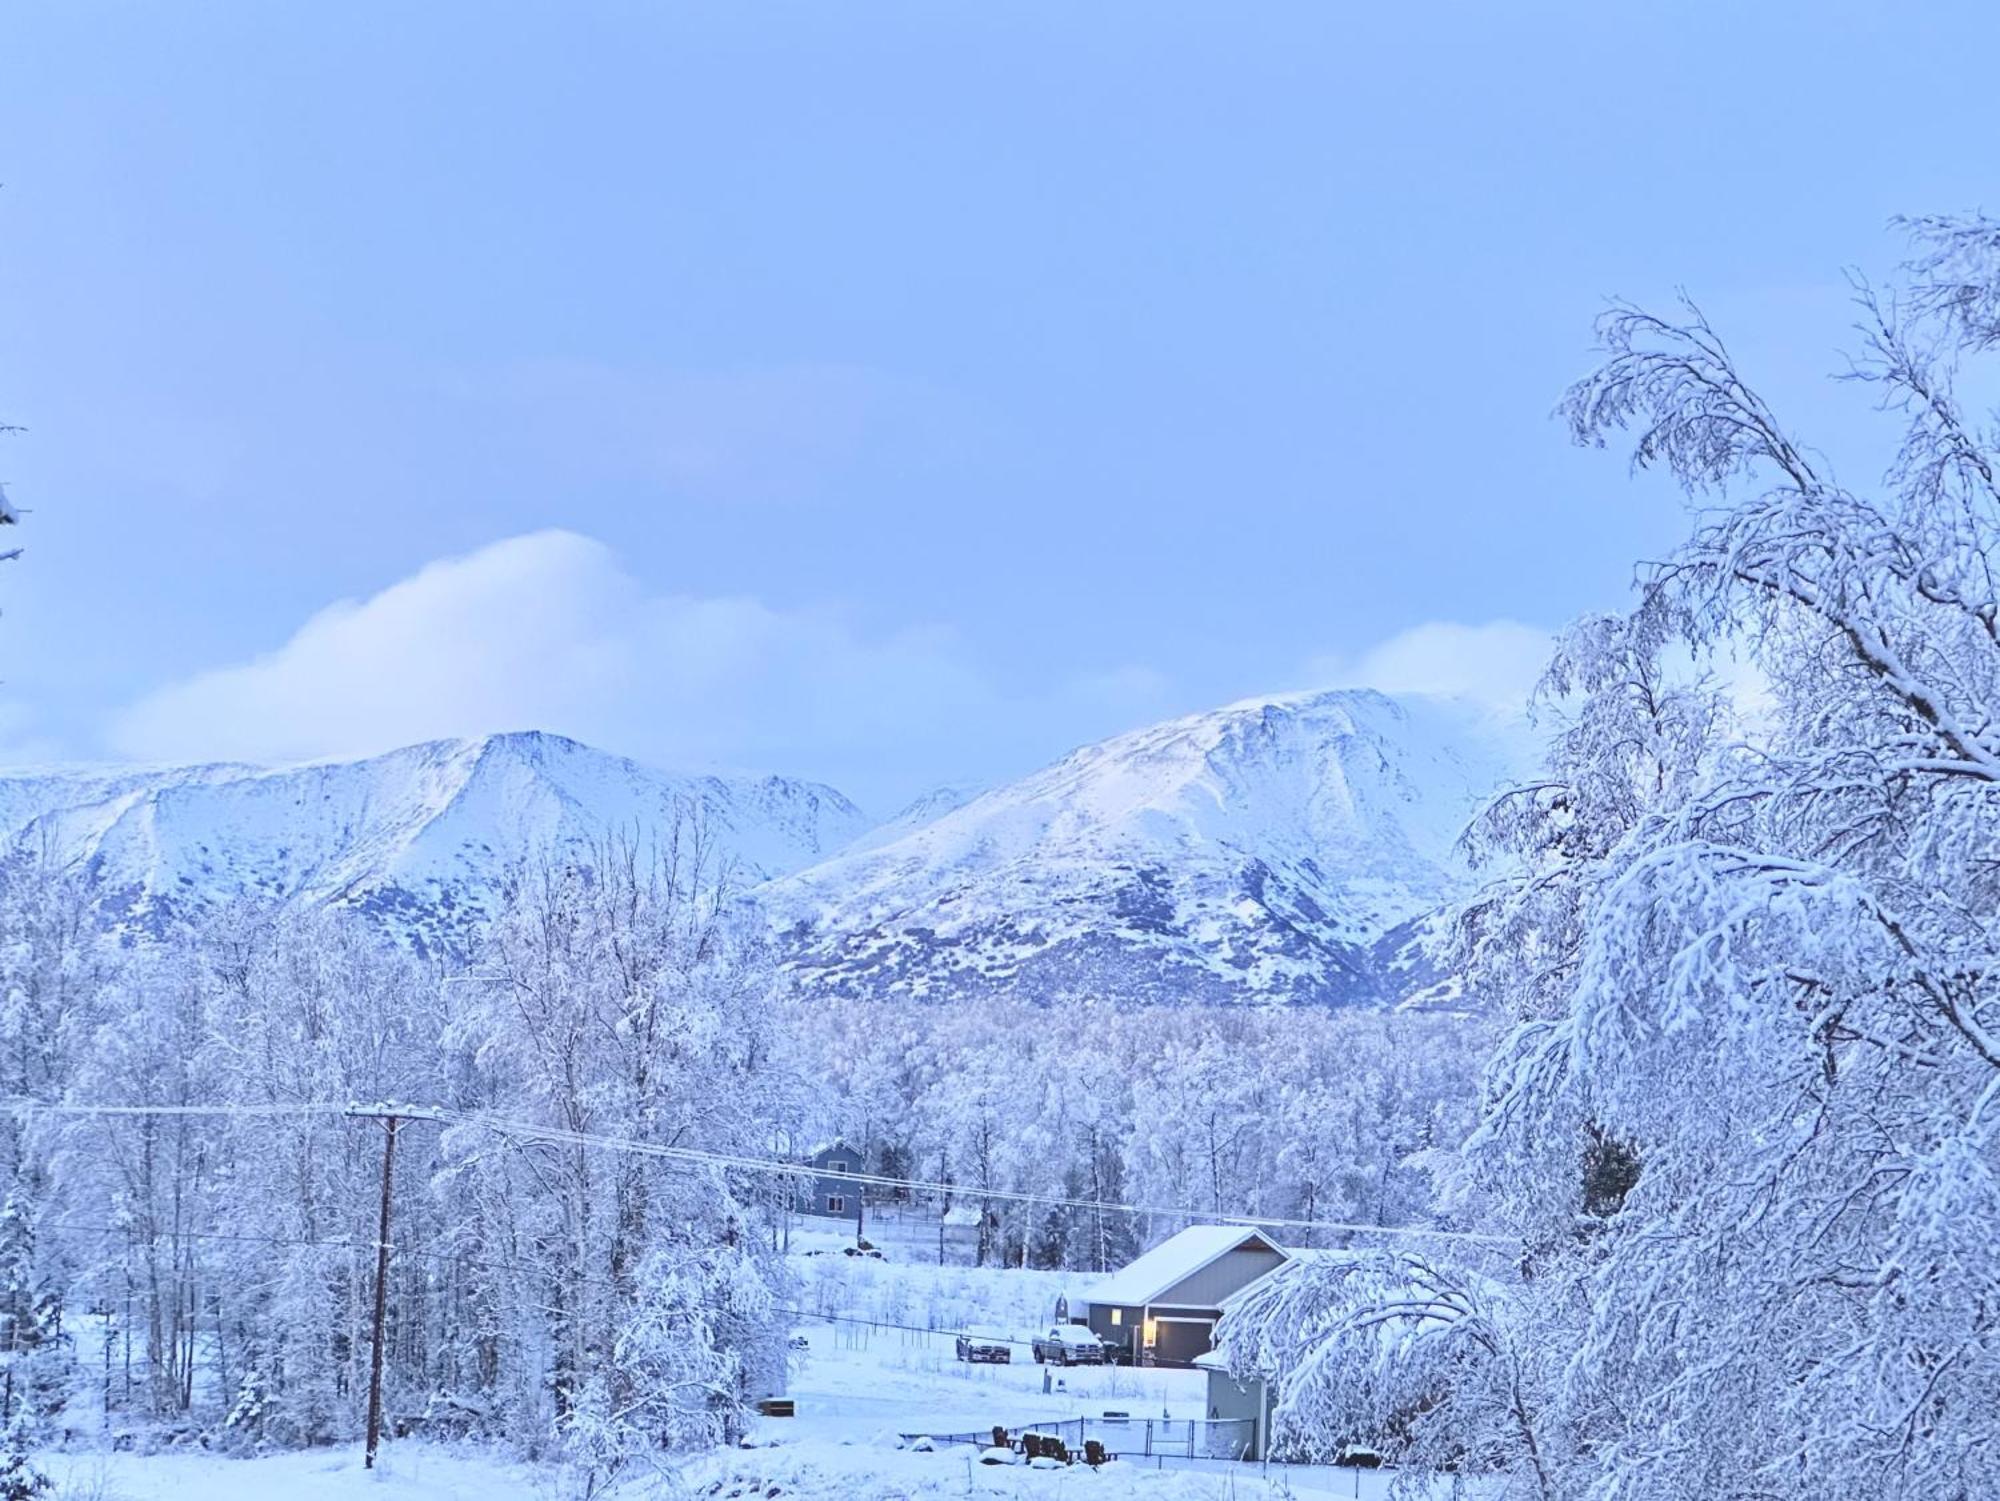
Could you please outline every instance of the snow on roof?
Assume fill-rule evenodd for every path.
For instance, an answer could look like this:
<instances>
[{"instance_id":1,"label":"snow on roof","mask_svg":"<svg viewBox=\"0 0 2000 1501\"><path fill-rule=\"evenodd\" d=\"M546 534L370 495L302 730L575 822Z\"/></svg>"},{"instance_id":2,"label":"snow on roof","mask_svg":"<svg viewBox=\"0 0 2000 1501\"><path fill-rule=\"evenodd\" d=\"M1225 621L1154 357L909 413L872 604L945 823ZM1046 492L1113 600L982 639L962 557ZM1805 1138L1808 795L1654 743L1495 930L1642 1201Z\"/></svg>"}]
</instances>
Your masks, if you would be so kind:
<instances>
[{"instance_id":1,"label":"snow on roof","mask_svg":"<svg viewBox=\"0 0 2000 1501\"><path fill-rule=\"evenodd\" d=\"M1093 1306L1142 1306L1152 1302L1181 1281L1228 1253L1252 1241L1262 1242L1286 1258L1290 1255L1257 1228L1238 1225L1210 1225L1185 1228L1090 1289L1088 1300Z\"/></svg>"}]
</instances>

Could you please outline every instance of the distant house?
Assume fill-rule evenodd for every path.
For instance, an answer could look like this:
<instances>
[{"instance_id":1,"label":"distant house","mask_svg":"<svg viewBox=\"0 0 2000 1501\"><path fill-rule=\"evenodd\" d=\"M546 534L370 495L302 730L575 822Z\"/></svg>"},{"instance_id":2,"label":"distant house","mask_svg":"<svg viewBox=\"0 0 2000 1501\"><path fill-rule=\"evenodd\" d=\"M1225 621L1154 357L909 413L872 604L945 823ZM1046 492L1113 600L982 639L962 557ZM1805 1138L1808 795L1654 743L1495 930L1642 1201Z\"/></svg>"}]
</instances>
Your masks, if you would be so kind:
<instances>
[{"instance_id":1,"label":"distant house","mask_svg":"<svg viewBox=\"0 0 2000 1501\"><path fill-rule=\"evenodd\" d=\"M1213 1330L1225 1300L1285 1264L1290 1254L1257 1229L1244 1226L1194 1226L1179 1232L1089 1290L1087 1319L1092 1330L1108 1343L1123 1345L1136 1363L1188 1366L1213 1347Z\"/></svg>"},{"instance_id":2,"label":"distant house","mask_svg":"<svg viewBox=\"0 0 2000 1501\"><path fill-rule=\"evenodd\" d=\"M855 1218L859 1206L860 1185L829 1175L861 1172L863 1154L837 1139L817 1148L806 1157L805 1162L815 1173L800 1194L797 1207L801 1213L851 1220Z\"/></svg>"}]
</instances>

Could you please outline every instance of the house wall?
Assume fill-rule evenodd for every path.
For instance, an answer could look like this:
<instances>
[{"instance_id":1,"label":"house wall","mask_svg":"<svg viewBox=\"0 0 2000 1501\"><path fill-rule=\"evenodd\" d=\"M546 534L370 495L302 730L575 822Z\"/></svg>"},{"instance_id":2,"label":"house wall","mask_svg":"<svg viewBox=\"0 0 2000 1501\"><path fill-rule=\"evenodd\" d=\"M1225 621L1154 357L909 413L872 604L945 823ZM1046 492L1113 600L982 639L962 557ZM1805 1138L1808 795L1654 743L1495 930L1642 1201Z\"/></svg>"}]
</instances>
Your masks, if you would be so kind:
<instances>
[{"instance_id":1,"label":"house wall","mask_svg":"<svg viewBox=\"0 0 2000 1501\"><path fill-rule=\"evenodd\" d=\"M803 1196L798 1208L805 1213L849 1219L853 1218L861 1186L838 1179L814 1177L809 1196ZM809 1162L813 1168L835 1172L854 1172L860 1169L859 1154L843 1147L816 1154ZM832 1206L835 1200L841 1201L841 1207L837 1209Z\"/></svg>"},{"instance_id":2,"label":"house wall","mask_svg":"<svg viewBox=\"0 0 2000 1501\"><path fill-rule=\"evenodd\" d=\"M1102 1340L1119 1342L1136 1355L1139 1349L1135 1332L1142 1328L1142 1311L1135 1308L1121 1308L1122 1323L1113 1323L1111 1306L1091 1304L1084 1313L1083 1320Z\"/></svg>"},{"instance_id":3,"label":"house wall","mask_svg":"<svg viewBox=\"0 0 2000 1501\"><path fill-rule=\"evenodd\" d=\"M1166 1290L1155 1301L1153 1306L1213 1309L1230 1296L1282 1264L1284 1257L1273 1249L1252 1245L1235 1249Z\"/></svg>"},{"instance_id":4,"label":"house wall","mask_svg":"<svg viewBox=\"0 0 2000 1501\"><path fill-rule=\"evenodd\" d=\"M1173 1310L1164 1315L1155 1309L1156 1329L1152 1354L1156 1364L1185 1365L1212 1347L1214 1322L1220 1317L1218 1310ZM1120 1307L1121 1322L1113 1323L1111 1306L1091 1304L1082 1319L1101 1339L1118 1342L1139 1355L1146 1310L1135 1307Z\"/></svg>"}]
</instances>

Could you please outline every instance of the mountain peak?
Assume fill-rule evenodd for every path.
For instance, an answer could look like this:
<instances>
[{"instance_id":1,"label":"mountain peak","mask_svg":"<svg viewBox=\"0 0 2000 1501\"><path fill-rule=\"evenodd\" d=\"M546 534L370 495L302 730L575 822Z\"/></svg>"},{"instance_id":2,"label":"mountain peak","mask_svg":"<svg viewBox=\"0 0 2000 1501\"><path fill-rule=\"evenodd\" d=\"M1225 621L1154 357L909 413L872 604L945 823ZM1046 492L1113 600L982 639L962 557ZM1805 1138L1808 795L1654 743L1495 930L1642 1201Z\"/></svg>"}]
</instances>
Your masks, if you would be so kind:
<instances>
[{"instance_id":1,"label":"mountain peak","mask_svg":"<svg viewBox=\"0 0 2000 1501\"><path fill-rule=\"evenodd\" d=\"M1393 999L1389 963L1409 931L1466 887L1454 840L1481 801L1520 769L1512 748L1484 738L1473 715L1439 702L1399 700L1368 689L1249 698L1085 746L1015 783L991 790L894 839L866 838L836 858L774 883L768 896L797 944L793 963L802 985L838 992L1085 994L1136 1000L1194 997L1228 1001Z\"/></svg>"},{"instance_id":2,"label":"mountain peak","mask_svg":"<svg viewBox=\"0 0 2000 1501\"><path fill-rule=\"evenodd\" d=\"M817 861L861 832L867 822L841 794L817 784L774 777L675 776L547 732L525 731L419 744L356 761L322 761L292 767L76 768L0 776L0 841L29 854L46 846L96 872L113 922L145 928L227 900L322 901L360 907L420 948L460 948L492 912L512 872L524 863L592 848L608 834L662 835L682 816L699 815L722 851L752 880L766 879Z\"/></svg>"}]
</instances>

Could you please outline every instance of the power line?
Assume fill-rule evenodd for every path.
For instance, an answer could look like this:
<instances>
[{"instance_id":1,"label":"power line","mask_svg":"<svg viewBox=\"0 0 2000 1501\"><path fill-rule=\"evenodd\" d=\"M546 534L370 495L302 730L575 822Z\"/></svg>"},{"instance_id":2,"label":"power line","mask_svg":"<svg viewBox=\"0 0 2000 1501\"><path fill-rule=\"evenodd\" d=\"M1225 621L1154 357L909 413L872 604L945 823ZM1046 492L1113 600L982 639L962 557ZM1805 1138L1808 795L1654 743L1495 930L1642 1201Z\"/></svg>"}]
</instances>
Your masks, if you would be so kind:
<instances>
[{"instance_id":1,"label":"power line","mask_svg":"<svg viewBox=\"0 0 2000 1501\"><path fill-rule=\"evenodd\" d=\"M326 1249L356 1254L376 1251L375 1243L341 1239L312 1239L210 1230L176 1230L135 1237L131 1227L69 1220L44 1220L38 1228L123 1235L129 1245L152 1245L177 1240L219 1240L292 1248ZM608 1278L542 1264L469 1255L460 1252L391 1245L395 1257L433 1260L490 1271L512 1271L554 1277L629 1294L631 1287ZM963 1337L1028 1349L1033 1341L1009 1336L992 1336L955 1328L938 1328L844 1314L774 1305L772 1312L798 1320L853 1325L953 1338ZM697 1306L720 1312L742 1312L721 1304L690 1299Z\"/></svg>"},{"instance_id":2,"label":"power line","mask_svg":"<svg viewBox=\"0 0 2000 1501\"><path fill-rule=\"evenodd\" d=\"M1133 1204L859 1172L822 1169L803 1164L664 1145L509 1120L482 1114L444 1111L443 1118L549 1143L577 1145L778 1175L941 1194L971 1200L995 1200L1041 1206L1176 1218L1200 1217L1187 1207ZM1336 1233L1514 1244L1512 1237L1464 1231L1418 1227L1397 1227L1264 1215L1218 1213L1209 1217L1226 1224L1327 1231Z\"/></svg>"},{"instance_id":3,"label":"power line","mask_svg":"<svg viewBox=\"0 0 2000 1501\"><path fill-rule=\"evenodd\" d=\"M11 1107L67 1115L121 1117L159 1116L228 1117L303 1115L341 1115L350 1113L355 1107L349 1104L330 1102L290 1102L270 1103L238 1102L215 1104L158 1105L49 1103L15 1098L7 1102Z\"/></svg>"},{"instance_id":4,"label":"power line","mask_svg":"<svg viewBox=\"0 0 2000 1501\"><path fill-rule=\"evenodd\" d=\"M1147 1205L869 1173L816 1168L802 1163L663 1144L542 1125L488 1114L427 1107L302 1102L294 1104L137 1105L48 1104L20 1100L17 1105L66 1114L119 1116L180 1115L188 1116L365 1115L395 1114L425 1118L442 1123L482 1127L507 1136L554 1145L572 1145L794 1179L823 1179L859 1186L885 1188L985 1202L994 1201L1098 1213L1130 1214L1172 1219L1200 1218L1199 1213L1184 1206ZM1413 1238L1501 1245L1517 1244L1513 1237L1469 1231L1421 1227L1396 1227L1304 1218L1222 1212L1207 1217L1220 1223L1394 1239Z\"/></svg>"}]
</instances>

